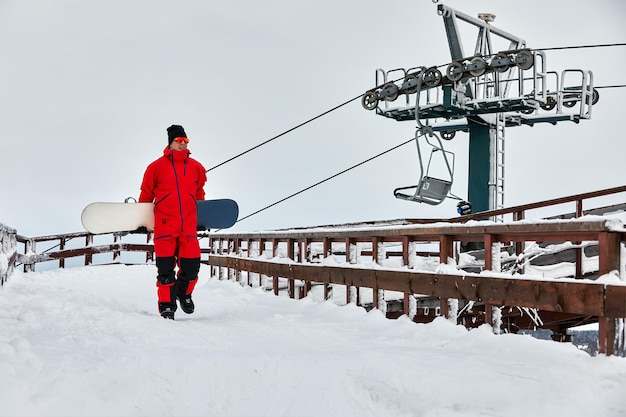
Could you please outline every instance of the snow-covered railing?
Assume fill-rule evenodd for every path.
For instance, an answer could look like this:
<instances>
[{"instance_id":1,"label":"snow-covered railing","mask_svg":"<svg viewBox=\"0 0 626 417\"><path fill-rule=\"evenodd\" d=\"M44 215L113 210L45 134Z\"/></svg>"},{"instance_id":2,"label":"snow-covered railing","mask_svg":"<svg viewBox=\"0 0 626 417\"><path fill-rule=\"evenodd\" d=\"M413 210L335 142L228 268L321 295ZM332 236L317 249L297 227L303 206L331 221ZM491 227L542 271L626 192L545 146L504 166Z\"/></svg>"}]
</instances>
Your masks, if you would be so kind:
<instances>
[{"instance_id":1,"label":"snow-covered railing","mask_svg":"<svg viewBox=\"0 0 626 417\"><path fill-rule=\"evenodd\" d=\"M626 306L626 284L623 280L624 263L621 253L626 234L622 221L590 216L572 220L523 221L506 224L489 222L451 223L298 229L269 232L218 234L210 236L211 253L208 262L212 267L212 277L235 280L247 285L262 286L278 295L283 287L291 298L302 298L314 290L323 292L323 298L337 297L337 291L344 291L343 302L383 309L391 318L403 314L417 322L431 321L437 313L471 328L489 322L498 332L502 328L515 332L521 329L550 328L558 338L564 338L569 327L590 323L599 323L600 352L611 354L624 354ZM572 261L596 265L596 279L574 275L575 271L587 271L594 266L582 265L567 269L573 276L556 273L554 277L523 274L524 246L538 242L591 242L598 244L598 259L576 258ZM480 243L485 249L480 274L463 271L464 254L457 250L468 242ZM387 311L389 297L394 297L401 308L397 313ZM418 255L420 245L427 245L436 257ZM501 268L504 262L511 259L516 267L509 272L503 272ZM398 256L389 256L390 250Z\"/></svg>"},{"instance_id":2,"label":"snow-covered railing","mask_svg":"<svg viewBox=\"0 0 626 417\"><path fill-rule=\"evenodd\" d=\"M405 314L417 322L431 321L437 316L444 315L469 327L489 322L496 328L511 332L532 328L550 328L556 340L567 340L567 329L581 324L600 323L600 349L624 355L626 292L624 262L620 254L624 240L623 228L607 226L611 221L597 216L602 214L624 212L626 202L589 209L587 200L626 192L626 185L609 189L450 219L401 219L242 234L208 234L209 239L201 238L202 262L213 266L212 275L238 280L249 285L262 285L276 293L286 290L291 297L302 298L311 291L323 291L322 297L342 298L340 287L345 287L343 302L354 302L367 308L380 308L390 319ZM35 271L35 264L50 263L55 267L117 263L150 263L154 258L151 234L115 234L95 235L83 232L29 238L20 235L3 225L0 264L2 284L16 267L22 266L25 271ZM573 213L535 221L523 220L537 213L532 210L572 203L576 205ZM475 221L505 214L512 215L511 224ZM492 245L493 251L465 252L469 244L480 247ZM570 260L554 266L556 261L573 252ZM550 270L537 269L543 256L543 265L550 264ZM589 217L564 221L585 215Z\"/></svg>"},{"instance_id":3,"label":"snow-covered railing","mask_svg":"<svg viewBox=\"0 0 626 417\"><path fill-rule=\"evenodd\" d=\"M0 223L0 286L4 285L12 273L14 268L15 260L17 256L17 250L16 231L13 229Z\"/></svg>"},{"instance_id":4,"label":"snow-covered railing","mask_svg":"<svg viewBox=\"0 0 626 417\"><path fill-rule=\"evenodd\" d=\"M601 215L611 212L626 211L626 196L626 185L616 187L547 200L489 211L470 214L447 220L452 222L463 223L472 220L492 219L501 218L514 221L521 220L528 218L546 218L546 215L538 215L528 216L528 212L536 213L548 209L552 210L553 212L550 218L571 218L580 217L584 215ZM610 201L617 198L620 204L603 205L599 206L590 206L590 202L595 200ZM571 206L570 212L563 214L563 209ZM503 217L508 215L508 219Z\"/></svg>"},{"instance_id":5,"label":"snow-covered railing","mask_svg":"<svg viewBox=\"0 0 626 417\"><path fill-rule=\"evenodd\" d=\"M82 258L84 265L115 263L123 263L122 254L128 252L141 253L141 258L137 258L137 263L151 262L154 258L154 249L151 242L152 234L110 234L96 235L86 232L72 233L34 237L28 237L17 235L16 239L19 244L23 245L23 251L18 253L15 259L15 263L22 266L25 272L35 271L35 265L40 263L55 262L59 268L65 268L67 259ZM95 261L95 257L100 255L100 259ZM40 247L45 245L46 249L41 250ZM148 243L138 243L144 241Z\"/></svg>"}]
</instances>

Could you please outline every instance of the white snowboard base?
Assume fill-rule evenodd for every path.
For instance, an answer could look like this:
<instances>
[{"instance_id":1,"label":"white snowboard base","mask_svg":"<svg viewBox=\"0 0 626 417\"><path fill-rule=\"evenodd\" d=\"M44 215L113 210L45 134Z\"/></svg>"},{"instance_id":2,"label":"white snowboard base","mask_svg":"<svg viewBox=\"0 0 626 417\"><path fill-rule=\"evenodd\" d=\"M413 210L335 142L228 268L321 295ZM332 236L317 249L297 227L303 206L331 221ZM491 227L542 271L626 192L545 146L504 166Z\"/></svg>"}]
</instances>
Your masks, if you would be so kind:
<instances>
[{"instance_id":1,"label":"white snowboard base","mask_svg":"<svg viewBox=\"0 0 626 417\"><path fill-rule=\"evenodd\" d=\"M154 226L154 215L153 211L154 207L153 203L127 203L105 202L95 202L85 207L81 215L81 221L85 229L93 234L132 231L142 226L149 230L153 230Z\"/></svg>"}]
</instances>

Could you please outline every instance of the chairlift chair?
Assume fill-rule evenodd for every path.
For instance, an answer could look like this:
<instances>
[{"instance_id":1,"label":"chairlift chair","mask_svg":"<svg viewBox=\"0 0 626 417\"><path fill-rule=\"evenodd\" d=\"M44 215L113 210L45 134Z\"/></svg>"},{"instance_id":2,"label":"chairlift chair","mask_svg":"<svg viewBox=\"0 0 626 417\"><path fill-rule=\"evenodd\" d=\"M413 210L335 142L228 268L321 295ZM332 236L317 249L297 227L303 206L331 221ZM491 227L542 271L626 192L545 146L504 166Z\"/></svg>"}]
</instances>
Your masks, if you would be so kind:
<instances>
[{"instance_id":1,"label":"chairlift chair","mask_svg":"<svg viewBox=\"0 0 626 417\"><path fill-rule=\"evenodd\" d=\"M437 139L439 145L431 143L426 137L427 142L432 148L427 167L425 172L423 166L421 150L419 139L422 134L416 135L416 143L420 168L420 180L418 184L410 186L396 188L393 195L397 198L432 205L437 205L442 203L448 195L450 191L453 179L454 153L444 150L440 137L434 133L430 135ZM436 152L441 152L447 171L449 175L449 179L442 179L429 175L432 159ZM452 155L452 168L448 159L448 155ZM413 193L406 193L402 191L413 190Z\"/></svg>"}]
</instances>

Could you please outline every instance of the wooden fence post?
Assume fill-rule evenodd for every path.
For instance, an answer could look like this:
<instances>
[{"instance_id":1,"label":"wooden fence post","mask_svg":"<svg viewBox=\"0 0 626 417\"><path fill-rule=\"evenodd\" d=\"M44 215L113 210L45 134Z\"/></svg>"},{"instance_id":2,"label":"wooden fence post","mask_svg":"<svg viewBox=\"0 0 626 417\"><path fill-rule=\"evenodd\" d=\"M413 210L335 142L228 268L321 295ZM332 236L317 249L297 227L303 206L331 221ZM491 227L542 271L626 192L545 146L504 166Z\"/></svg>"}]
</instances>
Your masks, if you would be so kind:
<instances>
[{"instance_id":1,"label":"wooden fence post","mask_svg":"<svg viewBox=\"0 0 626 417\"><path fill-rule=\"evenodd\" d=\"M295 240L291 238L287 240L287 257L292 261L296 260L295 259L295 250L294 246L295 244ZM288 279L288 294L291 299L295 298L295 279L294 279L290 277Z\"/></svg>"},{"instance_id":2,"label":"wooden fence post","mask_svg":"<svg viewBox=\"0 0 626 417\"><path fill-rule=\"evenodd\" d=\"M312 254L312 249L311 247L312 243L312 239L306 238L301 242L300 257L300 262L304 264L311 262ZM302 290L301 298L307 297L312 288L312 281L308 280L304 282Z\"/></svg>"},{"instance_id":3,"label":"wooden fence post","mask_svg":"<svg viewBox=\"0 0 626 417\"><path fill-rule=\"evenodd\" d=\"M150 263L154 261L154 250L150 251L147 251L146 254L146 263ZM146 243L149 244L151 243L153 235L153 232L148 232L146 235Z\"/></svg>"},{"instance_id":4,"label":"wooden fence post","mask_svg":"<svg viewBox=\"0 0 626 417\"><path fill-rule=\"evenodd\" d=\"M327 257L332 256L332 244L330 238L324 237L323 240L323 250L322 261ZM324 283L324 299L327 300L332 296L332 287L330 283L326 283L325 285Z\"/></svg>"},{"instance_id":5,"label":"wooden fence post","mask_svg":"<svg viewBox=\"0 0 626 417\"><path fill-rule=\"evenodd\" d=\"M448 259L453 258L453 240L451 236L445 235L440 236L440 263L448 265ZM449 319L449 302L447 298L446 299L440 298L439 302L440 310L442 315Z\"/></svg>"},{"instance_id":6,"label":"wooden fence post","mask_svg":"<svg viewBox=\"0 0 626 417\"><path fill-rule=\"evenodd\" d=\"M371 238L372 254L372 260L374 263L378 263L379 257L379 239L376 235ZM381 298L379 293L378 282L374 282L372 287L373 305L373 309L380 309ZM383 299L384 301L384 296Z\"/></svg>"},{"instance_id":7,"label":"wooden fence post","mask_svg":"<svg viewBox=\"0 0 626 417\"><path fill-rule=\"evenodd\" d=\"M93 255L90 253L86 253L84 259L85 266L91 265L93 261ZM85 243L88 248L89 247L93 245L93 234L89 234L86 236Z\"/></svg>"},{"instance_id":8,"label":"wooden fence post","mask_svg":"<svg viewBox=\"0 0 626 417\"><path fill-rule=\"evenodd\" d=\"M60 238L59 249L64 251L66 243L66 239L63 237ZM59 268L64 268L65 266L65 258L59 258Z\"/></svg>"},{"instance_id":9,"label":"wooden fence post","mask_svg":"<svg viewBox=\"0 0 626 417\"><path fill-rule=\"evenodd\" d=\"M279 277L275 276L272 277L274 295L278 296L279 294ZM276 257L278 253L278 249L279 241L278 239L272 239L272 258Z\"/></svg>"},{"instance_id":10,"label":"wooden fence post","mask_svg":"<svg viewBox=\"0 0 626 417\"><path fill-rule=\"evenodd\" d=\"M31 239L27 239L25 243L25 253L26 255L31 254L36 254L36 244L35 240ZM24 263L24 267L23 268L24 272L34 272L35 270L35 262L33 261L29 261L28 263Z\"/></svg>"}]
</instances>

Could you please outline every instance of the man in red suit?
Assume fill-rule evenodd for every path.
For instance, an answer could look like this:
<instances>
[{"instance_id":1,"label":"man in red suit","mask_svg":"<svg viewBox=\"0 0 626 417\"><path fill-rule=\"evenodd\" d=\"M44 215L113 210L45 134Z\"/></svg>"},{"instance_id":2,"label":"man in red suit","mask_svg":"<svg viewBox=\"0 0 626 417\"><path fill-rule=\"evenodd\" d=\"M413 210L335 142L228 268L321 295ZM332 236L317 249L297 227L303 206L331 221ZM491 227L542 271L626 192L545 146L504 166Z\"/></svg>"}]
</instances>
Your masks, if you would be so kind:
<instances>
[{"instance_id":1,"label":"man in red suit","mask_svg":"<svg viewBox=\"0 0 626 417\"><path fill-rule=\"evenodd\" d=\"M197 220L196 201L205 199L204 186L206 182L206 171L202 164L190 157L188 146L189 140L182 126L174 124L168 128L168 146L163 150L163 155L148 166L143 177L139 202L153 202L155 219L154 234L154 247L156 256L158 309L162 317L173 320L177 307L176 300L178 299L182 310L188 314L194 313L194 305L191 296L196 283L200 265L200 250L197 234Z\"/></svg>"}]
</instances>

